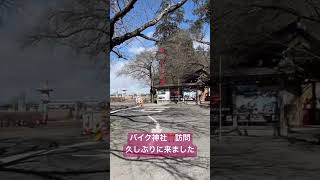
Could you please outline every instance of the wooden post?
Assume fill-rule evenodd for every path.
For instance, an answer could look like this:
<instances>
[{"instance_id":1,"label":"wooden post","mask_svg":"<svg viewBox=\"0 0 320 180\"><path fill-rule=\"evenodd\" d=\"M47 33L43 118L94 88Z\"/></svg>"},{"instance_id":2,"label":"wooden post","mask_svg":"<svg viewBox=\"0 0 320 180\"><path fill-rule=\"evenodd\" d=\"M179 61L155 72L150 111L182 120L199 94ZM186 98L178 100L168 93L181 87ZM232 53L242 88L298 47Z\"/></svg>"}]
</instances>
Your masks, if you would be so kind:
<instances>
[{"instance_id":1,"label":"wooden post","mask_svg":"<svg viewBox=\"0 0 320 180\"><path fill-rule=\"evenodd\" d=\"M311 124L314 124L316 121L316 107L317 103L316 94L316 82L314 81L312 81L312 103L311 112L311 116L310 121L311 119Z\"/></svg>"},{"instance_id":2,"label":"wooden post","mask_svg":"<svg viewBox=\"0 0 320 180\"><path fill-rule=\"evenodd\" d=\"M150 93L151 103L154 103L154 99L153 88L154 84L153 79L152 69L152 65L150 64L149 72L150 74L150 85L151 85L150 89Z\"/></svg>"},{"instance_id":3,"label":"wooden post","mask_svg":"<svg viewBox=\"0 0 320 180\"><path fill-rule=\"evenodd\" d=\"M221 68L221 57L220 55L219 62L219 100L220 98L219 105L219 138L221 141L221 137L222 121L222 94L221 90L222 90L221 82L222 78L221 77L222 73Z\"/></svg>"},{"instance_id":4,"label":"wooden post","mask_svg":"<svg viewBox=\"0 0 320 180\"><path fill-rule=\"evenodd\" d=\"M179 82L180 82L178 77L178 104L180 101L180 86Z\"/></svg>"}]
</instances>

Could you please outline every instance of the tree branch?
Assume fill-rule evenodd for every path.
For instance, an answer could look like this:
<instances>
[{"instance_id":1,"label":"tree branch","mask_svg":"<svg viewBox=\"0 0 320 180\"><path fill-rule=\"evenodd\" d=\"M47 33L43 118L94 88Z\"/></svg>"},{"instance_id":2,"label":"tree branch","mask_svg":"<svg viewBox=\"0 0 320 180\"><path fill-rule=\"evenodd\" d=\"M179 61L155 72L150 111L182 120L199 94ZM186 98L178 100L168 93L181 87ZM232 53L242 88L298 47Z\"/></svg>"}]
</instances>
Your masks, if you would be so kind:
<instances>
[{"instance_id":1,"label":"tree branch","mask_svg":"<svg viewBox=\"0 0 320 180\"><path fill-rule=\"evenodd\" d=\"M136 0L131 0L126 4L125 8L116 13L112 19L110 21L110 27L111 33L111 37L113 37L115 26L116 22L126 15L132 8L133 10L134 4L138 1Z\"/></svg>"},{"instance_id":2,"label":"tree branch","mask_svg":"<svg viewBox=\"0 0 320 180\"><path fill-rule=\"evenodd\" d=\"M199 43L205 44L206 45L210 45L210 42L209 42L202 40L194 38L193 40Z\"/></svg>"},{"instance_id":3,"label":"tree branch","mask_svg":"<svg viewBox=\"0 0 320 180\"><path fill-rule=\"evenodd\" d=\"M166 15L174 11L179 8L188 1L186 0L181 0L181 1L173 5L170 5L161 12L158 16L142 25L142 26L136 29L121 36L112 38L111 43L111 49L116 46L132 38L133 37L138 36L142 33L141 32L150 27L155 25L157 23Z\"/></svg>"},{"instance_id":4,"label":"tree branch","mask_svg":"<svg viewBox=\"0 0 320 180\"><path fill-rule=\"evenodd\" d=\"M129 59L125 57L118 52L113 49L111 49L111 52L115 53L118 57L118 58L127 60Z\"/></svg>"},{"instance_id":5,"label":"tree branch","mask_svg":"<svg viewBox=\"0 0 320 180\"><path fill-rule=\"evenodd\" d=\"M43 34L38 35L39 37L46 38L67 38L80 33L86 31L95 31L100 32L106 34L108 34L108 32L107 32L102 29L101 29L94 27L85 27L83 28L74 30L74 31L69 32L65 34L59 33L60 32L55 32L53 36L53 34Z\"/></svg>"},{"instance_id":6,"label":"tree branch","mask_svg":"<svg viewBox=\"0 0 320 180\"><path fill-rule=\"evenodd\" d=\"M141 34L137 35L147 40L158 42L159 42L159 40L155 38L149 37L143 34Z\"/></svg>"},{"instance_id":7,"label":"tree branch","mask_svg":"<svg viewBox=\"0 0 320 180\"><path fill-rule=\"evenodd\" d=\"M320 19L315 18L303 15L294 9L287 7L278 6L272 5L262 5L256 4L252 4L249 6L254 7L265 9L275 10L279 10L288 14L290 14L298 17L302 19L305 19L311 21L318 22L319 24L320 20Z\"/></svg>"},{"instance_id":8,"label":"tree branch","mask_svg":"<svg viewBox=\"0 0 320 180\"><path fill-rule=\"evenodd\" d=\"M132 9L133 9L134 5L137 1L138 0L131 0L126 4L125 8L115 14L113 18L111 19L110 23L114 25L117 21L123 17Z\"/></svg>"}]
</instances>

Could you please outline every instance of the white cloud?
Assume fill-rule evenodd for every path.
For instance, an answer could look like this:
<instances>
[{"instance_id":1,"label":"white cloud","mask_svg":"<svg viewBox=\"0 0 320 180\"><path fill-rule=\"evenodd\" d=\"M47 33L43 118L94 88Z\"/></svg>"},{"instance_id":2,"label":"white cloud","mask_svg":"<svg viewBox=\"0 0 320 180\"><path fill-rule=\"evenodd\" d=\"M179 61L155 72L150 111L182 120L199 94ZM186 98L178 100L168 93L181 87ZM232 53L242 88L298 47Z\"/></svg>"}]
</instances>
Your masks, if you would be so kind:
<instances>
[{"instance_id":1,"label":"white cloud","mask_svg":"<svg viewBox=\"0 0 320 180\"><path fill-rule=\"evenodd\" d=\"M144 51L146 48L142 47L130 47L128 50L129 53L135 54L135 55L140 53Z\"/></svg>"},{"instance_id":2,"label":"white cloud","mask_svg":"<svg viewBox=\"0 0 320 180\"><path fill-rule=\"evenodd\" d=\"M130 47L128 50L128 52L134 54L132 55L136 55L144 51L156 51L157 49L157 47L156 46L148 47L143 47L139 46L141 47Z\"/></svg>"},{"instance_id":3,"label":"white cloud","mask_svg":"<svg viewBox=\"0 0 320 180\"><path fill-rule=\"evenodd\" d=\"M136 94L147 93L149 92L149 88L148 87L143 81L139 81L131 78L127 76L118 76L117 73L128 61L114 61L111 63L110 72L110 92L111 94L117 92L118 90L119 94L123 89L126 89L128 94Z\"/></svg>"},{"instance_id":4,"label":"white cloud","mask_svg":"<svg viewBox=\"0 0 320 180\"><path fill-rule=\"evenodd\" d=\"M195 48L195 49L199 46L205 49L206 50L207 50L211 47L209 45L197 42L198 41L193 41L193 48Z\"/></svg>"},{"instance_id":5,"label":"white cloud","mask_svg":"<svg viewBox=\"0 0 320 180\"><path fill-rule=\"evenodd\" d=\"M120 60L116 58L114 58L112 62L111 60L110 73L110 93L120 92L124 89L126 89L128 94L134 94L149 93L149 89L148 84L147 86L145 82L133 79L128 76L117 76L117 72L130 60L126 61ZM158 49L157 48L154 44L154 42L146 40L140 37L136 37L138 38L133 39L130 43L125 49L128 54L129 57L131 58L140 53L146 50L151 51L155 51ZM155 31L147 31L145 34L149 37L152 37L153 32Z\"/></svg>"},{"instance_id":6,"label":"white cloud","mask_svg":"<svg viewBox=\"0 0 320 180\"><path fill-rule=\"evenodd\" d=\"M155 46L153 41L150 41L145 39L141 37L135 37L130 43L128 47L128 52L134 55L141 53L142 51L149 50L155 50ZM154 32L155 31L152 30L144 32L145 35L149 37L153 37L152 36Z\"/></svg>"},{"instance_id":7,"label":"white cloud","mask_svg":"<svg viewBox=\"0 0 320 180\"><path fill-rule=\"evenodd\" d=\"M197 42L198 41L193 41L193 48L197 48L199 46L205 49L206 50L208 50L210 47L210 45L205 44ZM210 42L210 34L208 34L204 37L206 38L203 38L203 41L208 42Z\"/></svg>"}]
</instances>

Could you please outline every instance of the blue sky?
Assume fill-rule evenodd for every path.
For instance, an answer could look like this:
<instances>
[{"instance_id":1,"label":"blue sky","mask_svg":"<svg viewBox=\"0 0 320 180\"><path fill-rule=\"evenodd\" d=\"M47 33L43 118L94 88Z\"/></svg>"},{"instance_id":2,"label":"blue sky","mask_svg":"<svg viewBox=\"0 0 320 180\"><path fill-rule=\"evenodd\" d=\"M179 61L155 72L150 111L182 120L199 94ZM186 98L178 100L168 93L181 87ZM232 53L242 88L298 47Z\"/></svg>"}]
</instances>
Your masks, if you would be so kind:
<instances>
[{"instance_id":1,"label":"blue sky","mask_svg":"<svg viewBox=\"0 0 320 180\"><path fill-rule=\"evenodd\" d=\"M142 38L138 37L133 39L118 47L120 52L129 60L119 59L115 54L111 53L110 84L110 93L121 92L122 89L126 89L128 93L132 94L135 93L139 94L142 93L148 93L149 89L148 85L144 82L133 79L127 76L117 76L116 73L122 68L124 64L133 59L135 55L147 49L156 49L154 42L146 40ZM161 1L157 0L151 0L145 1L139 0L135 6L134 10L129 13L127 17L123 19L127 31L130 31L141 25L145 22L153 18L155 13L159 7ZM185 18L193 20L196 18L192 13L196 5L190 0L183 6L185 13ZM210 40L210 29L208 24L204 29L205 36L205 40L208 41ZM155 27L150 27L143 32L148 36L151 37L155 30ZM180 27L184 29L189 27L189 24L183 23ZM194 42L194 46L200 45L198 43Z\"/></svg>"}]
</instances>

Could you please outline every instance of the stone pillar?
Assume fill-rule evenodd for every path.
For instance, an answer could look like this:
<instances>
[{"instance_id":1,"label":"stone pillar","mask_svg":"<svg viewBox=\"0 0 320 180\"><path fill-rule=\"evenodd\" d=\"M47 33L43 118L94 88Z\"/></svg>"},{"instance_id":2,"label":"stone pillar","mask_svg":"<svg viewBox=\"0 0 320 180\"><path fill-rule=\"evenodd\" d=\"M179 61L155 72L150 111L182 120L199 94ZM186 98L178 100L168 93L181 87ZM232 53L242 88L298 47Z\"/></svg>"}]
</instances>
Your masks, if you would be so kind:
<instances>
[{"instance_id":1,"label":"stone pillar","mask_svg":"<svg viewBox=\"0 0 320 180\"><path fill-rule=\"evenodd\" d=\"M201 102L201 97L202 91L198 89L197 92L197 104L199 105Z\"/></svg>"},{"instance_id":2,"label":"stone pillar","mask_svg":"<svg viewBox=\"0 0 320 180\"><path fill-rule=\"evenodd\" d=\"M293 101L295 97L294 95L284 90L283 90L279 92L279 96L280 102L279 106L280 116L280 123L279 121L280 129L280 135L283 136L288 136L289 128L288 122L290 120L286 118L289 118L289 113L287 109L287 105L289 105L291 101Z\"/></svg>"}]
</instances>

